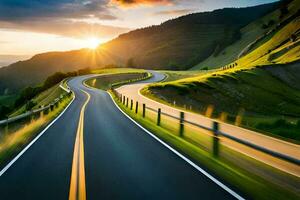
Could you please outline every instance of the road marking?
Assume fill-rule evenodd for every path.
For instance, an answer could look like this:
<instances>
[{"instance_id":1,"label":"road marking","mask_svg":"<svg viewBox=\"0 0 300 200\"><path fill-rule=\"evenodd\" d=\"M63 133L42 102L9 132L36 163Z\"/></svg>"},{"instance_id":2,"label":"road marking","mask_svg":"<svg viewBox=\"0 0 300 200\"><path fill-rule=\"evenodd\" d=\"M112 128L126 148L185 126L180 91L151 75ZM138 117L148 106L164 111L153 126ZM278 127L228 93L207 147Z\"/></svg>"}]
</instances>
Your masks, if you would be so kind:
<instances>
[{"instance_id":1,"label":"road marking","mask_svg":"<svg viewBox=\"0 0 300 200\"><path fill-rule=\"evenodd\" d=\"M189 164L212 181L230 194L237 199L242 200L244 200L244 198L232 190L224 184L211 175L203 169L186 157L170 146L166 143L160 139L154 134L149 131L134 120L121 109L116 103L110 93L107 93L111 96L110 97L115 105L126 117L151 136L156 140L159 142L174 153Z\"/></svg>"},{"instance_id":2,"label":"road marking","mask_svg":"<svg viewBox=\"0 0 300 200\"><path fill-rule=\"evenodd\" d=\"M75 94L73 98L67 107L51 122L48 126L39 133L39 135L34 138L19 154L4 167L0 172L0 177L17 161L35 142L52 126L65 112L73 102L75 99Z\"/></svg>"},{"instance_id":3,"label":"road marking","mask_svg":"<svg viewBox=\"0 0 300 200\"><path fill-rule=\"evenodd\" d=\"M86 195L85 174L84 153L84 142L83 138L84 120L84 113L87 105L90 99L90 97L89 93L88 93L83 90L80 91L84 92L87 96L87 98L84 104L81 109L77 132L76 135L76 140L75 140L73 157L72 168L70 185L69 196L69 200L84 200L86 199Z\"/></svg>"}]
</instances>

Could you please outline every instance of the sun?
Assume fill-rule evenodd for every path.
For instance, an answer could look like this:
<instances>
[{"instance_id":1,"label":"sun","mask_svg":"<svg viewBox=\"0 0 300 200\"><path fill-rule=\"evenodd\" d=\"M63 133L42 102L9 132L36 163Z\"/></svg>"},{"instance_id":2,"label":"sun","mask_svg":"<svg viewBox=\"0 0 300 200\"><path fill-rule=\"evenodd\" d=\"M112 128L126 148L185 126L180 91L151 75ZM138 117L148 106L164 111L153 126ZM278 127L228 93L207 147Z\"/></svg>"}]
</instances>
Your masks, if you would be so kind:
<instances>
[{"instance_id":1,"label":"sun","mask_svg":"<svg viewBox=\"0 0 300 200\"><path fill-rule=\"evenodd\" d=\"M88 38L86 41L86 46L91 49L96 49L100 43L100 40L97 38Z\"/></svg>"}]
</instances>

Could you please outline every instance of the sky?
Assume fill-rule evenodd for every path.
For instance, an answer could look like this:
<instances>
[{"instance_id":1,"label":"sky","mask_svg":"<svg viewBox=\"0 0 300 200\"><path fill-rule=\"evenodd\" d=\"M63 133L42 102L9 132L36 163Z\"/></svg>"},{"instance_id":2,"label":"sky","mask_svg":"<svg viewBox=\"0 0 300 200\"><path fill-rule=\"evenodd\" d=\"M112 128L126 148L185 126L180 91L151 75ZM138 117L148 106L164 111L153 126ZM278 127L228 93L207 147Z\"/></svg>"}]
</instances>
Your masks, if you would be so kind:
<instances>
[{"instance_id":1,"label":"sky","mask_svg":"<svg viewBox=\"0 0 300 200\"><path fill-rule=\"evenodd\" d=\"M209 11L226 7L244 7L267 3L276 1L274 0L0 0L0 55L33 55L39 53L50 51L63 51L88 47L93 49L98 43L103 43L121 34L133 29L152 25L156 25L173 18L190 13Z\"/></svg>"}]
</instances>

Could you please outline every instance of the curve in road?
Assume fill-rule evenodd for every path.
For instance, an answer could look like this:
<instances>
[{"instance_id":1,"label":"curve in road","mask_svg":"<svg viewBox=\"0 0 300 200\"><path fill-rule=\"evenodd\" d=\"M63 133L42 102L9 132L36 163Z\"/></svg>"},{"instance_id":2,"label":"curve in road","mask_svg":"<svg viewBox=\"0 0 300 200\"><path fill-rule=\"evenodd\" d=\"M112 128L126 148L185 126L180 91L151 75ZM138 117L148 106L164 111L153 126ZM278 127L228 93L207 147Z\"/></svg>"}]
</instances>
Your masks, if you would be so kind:
<instances>
[{"instance_id":1,"label":"curve in road","mask_svg":"<svg viewBox=\"0 0 300 200\"><path fill-rule=\"evenodd\" d=\"M81 82L90 76L73 78L69 83L70 88L75 92L76 98L67 111L38 139L0 178L0 190L1 198L6 199L73 199L69 195L74 154L74 147L78 146L76 139L82 108L87 100L86 96L83 91L87 92L90 97L84 112L84 118L81 118L83 131L81 136L84 149L84 164L86 196L81 198L75 195L74 199L198 199L232 199L236 198L208 178L149 135L124 115L120 111L105 91L87 88Z\"/></svg>"}]
</instances>

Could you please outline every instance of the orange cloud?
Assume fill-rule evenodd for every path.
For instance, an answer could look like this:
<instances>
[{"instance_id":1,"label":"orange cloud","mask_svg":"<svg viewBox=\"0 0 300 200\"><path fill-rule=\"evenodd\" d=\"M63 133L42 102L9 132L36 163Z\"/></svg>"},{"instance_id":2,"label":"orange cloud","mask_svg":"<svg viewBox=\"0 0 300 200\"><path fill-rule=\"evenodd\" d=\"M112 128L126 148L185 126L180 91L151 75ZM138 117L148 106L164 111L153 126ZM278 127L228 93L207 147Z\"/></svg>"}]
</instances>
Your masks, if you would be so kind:
<instances>
[{"instance_id":1,"label":"orange cloud","mask_svg":"<svg viewBox=\"0 0 300 200\"><path fill-rule=\"evenodd\" d=\"M121 5L119 6L130 7L140 5L154 5L154 4L169 5L171 4L175 1L173 0L111 0L111 3Z\"/></svg>"}]
</instances>

